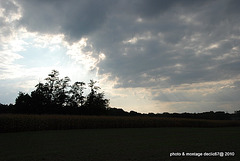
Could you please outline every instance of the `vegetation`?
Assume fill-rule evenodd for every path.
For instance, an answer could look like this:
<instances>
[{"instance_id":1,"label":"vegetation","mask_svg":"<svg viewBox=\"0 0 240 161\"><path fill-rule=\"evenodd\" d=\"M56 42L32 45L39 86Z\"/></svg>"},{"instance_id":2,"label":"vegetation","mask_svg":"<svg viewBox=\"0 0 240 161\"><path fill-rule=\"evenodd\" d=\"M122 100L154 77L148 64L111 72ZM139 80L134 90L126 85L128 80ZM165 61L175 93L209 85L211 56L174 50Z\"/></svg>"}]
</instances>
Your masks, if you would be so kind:
<instances>
[{"instance_id":1,"label":"vegetation","mask_svg":"<svg viewBox=\"0 0 240 161\"><path fill-rule=\"evenodd\" d=\"M9 105L9 108L0 107L0 113L7 113L42 114L75 114L100 115L105 114L106 110L109 105L109 100L104 98L104 92L100 93L97 91L101 88L96 85L96 81L90 80L90 83L88 83L88 87L90 87L90 93L85 96L84 93L84 89L86 89L84 82L76 82L72 85L70 85L70 78L67 76L61 79L59 77L59 71L53 70L48 76L45 80L45 83L38 83L35 90L31 92L31 94L20 92L17 98L16 97L15 105Z\"/></svg>"},{"instance_id":2,"label":"vegetation","mask_svg":"<svg viewBox=\"0 0 240 161\"><path fill-rule=\"evenodd\" d=\"M195 119L173 118L166 118L142 116L138 116L132 117L128 116L88 116L66 115L37 115L15 114L2 114L0 117L0 133L7 132L31 131L48 130L56 130L79 129L104 128L129 128L164 127L227 127L240 126L240 120L205 120Z\"/></svg>"},{"instance_id":3,"label":"vegetation","mask_svg":"<svg viewBox=\"0 0 240 161\"><path fill-rule=\"evenodd\" d=\"M235 161L240 160L240 149L239 145L240 127L232 127L230 128L140 128L102 129L84 129L76 130L54 131L23 132L19 133L0 133L0 160L5 161L78 161L128 161L132 160L141 161L173 161L178 160L197 161L227 161ZM170 153L175 152L222 152L235 152L235 156L217 157L170 157Z\"/></svg>"}]
</instances>

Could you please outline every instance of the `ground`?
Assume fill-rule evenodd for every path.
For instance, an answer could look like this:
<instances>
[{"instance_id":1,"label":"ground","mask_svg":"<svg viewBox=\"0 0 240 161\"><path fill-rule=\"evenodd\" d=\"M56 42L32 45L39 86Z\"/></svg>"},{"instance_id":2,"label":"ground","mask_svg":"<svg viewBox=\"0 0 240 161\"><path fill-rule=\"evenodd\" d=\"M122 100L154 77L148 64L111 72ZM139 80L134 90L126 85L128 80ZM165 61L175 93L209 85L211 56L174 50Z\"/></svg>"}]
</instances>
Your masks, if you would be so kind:
<instances>
[{"instance_id":1,"label":"ground","mask_svg":"<svg viewBox=\"0 0 240 161\"><path fill-rule=\"evenodd\" d=\"M33 132L4 133L0 133L0 161L67 161L69 160L74 161L130 161L158 161L162 160L166 161L179 160L223 160L234 161L240 159L240 145L238 140L240 139L240 127L230 127L228 128L138 128L92 129L68 130L41 131ZM187 152L196 152L200 153L209 152L234 152L236 156L222 157L219 156L215 157L169 157L172 152L178 153Z\"/></svg>"}]
</instances>

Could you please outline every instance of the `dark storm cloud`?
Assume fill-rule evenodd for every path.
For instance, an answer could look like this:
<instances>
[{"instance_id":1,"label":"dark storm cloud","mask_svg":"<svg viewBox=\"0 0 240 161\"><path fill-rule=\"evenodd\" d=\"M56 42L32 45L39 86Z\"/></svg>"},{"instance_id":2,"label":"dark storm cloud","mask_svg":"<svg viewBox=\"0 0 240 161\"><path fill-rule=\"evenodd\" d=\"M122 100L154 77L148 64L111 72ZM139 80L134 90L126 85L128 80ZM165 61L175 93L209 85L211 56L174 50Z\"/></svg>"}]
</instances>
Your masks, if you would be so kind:
<instances>
[{"instance_id":1,"label":"dark storm cloud","mask_svg":"<svg viewBox=\"0 0 240 161\"><path fill-rule=\"evenodd\" d=\"M145 72L154 76L159 75L159 77L170 77L169 82L175 84L188 83L192 83L204 81L217 81L223 79L228 79L232 77L236 74L230 66L223 71L221 67L222 62L232 64L232 60L239 59L239 53L232 57L234 53L233 53L232 49L234 46L238 46L239 38L230 38L234 35L239 35L239 28L236 29L235 26L239 26L238 18L230 17L229 15L225 15L227 10L224 3L216 4L213 1L208 4L205 3L201 6L197 6L197 13L194 12L189 15L188 14L192 10L184 6L180 5L174 8L167 10L154 21L149 21L146 19L146 24L143 22L138 25L147 25L139 33L146 31L152 32L153 37L149 40L145 40L145 43L138 42L131 47L136 50L128 53L136 56L129 62L134 63L128 66L133 68L136 72L135 75L139 75ZM121 69L127 72L133 71L127 67L121 66L123 67L110 69L108 70ZM217 60L215 59L223 55L229 53L229 57L222 60ZM121 80L125 80L132 73L128 73L127 75L120 74ZM220 43L217 48L210 48L210 45L216 43ZM132 76L133 81L139 82L139 77ZM215 4L220 7L224 7L223 11L219 8L213 8ZM159 33L160 33L164 36L157 38L155 35ZM183 19L179 19L181 15L186 16L186 21ZM155 70L152 74L150 69L162 68L159 70ZM184 65L181 67L173 67L177 64ZM196 16L187 21L188 16L192 16ZM143 51L139 50L141 46L145 50ZM121 71L111 71L111 73L116 73ZM123 45L120 49L127 47ZM213 10L218 11L214 14ZM227 41L229 43L221 42L223 41ZM185 14L185 10L189 11ZM135 47L139 44L139 48ZM103 62L105 66L107 62ZM119 51L120 56L122 51ZM114 61L119 61L119 58ZM192 41L189 39L196 39ZM123 56L122 60L126 57ZM139 72L138 69L142 69Z\"/></svg>"},{"instance_id":2,"label":"dark storm cloud","mask_svg":"<svg viewBox=\"0 0 240 161\"><path fill-rule=\"evenodd\" d=\"M166 11L168 11L171 7L180 6L185 6L189 9L194 9L200 5L202 5L207 1L205 0L200 1L198 0L183 0L179 1L173 0L139 0L141 1L136 1L133 6L132 6L134 10L139 16L147 18L151 18L150 19L155 17L158 16Z\"/></svg>"},{"instance_id":3,"label":"dark storm cloud","mask_svg":"<svg viewBox=\"0 0 240 161\"><path fill-rule=\"evenodd\" d=\"M23 0L18 2L22 8L23 14L19 22L20 26L25 26L29 31L33 31L47 33L63 33L67 41L71 42L79 40L83 37L87 37L89 42L93 45L95 52L92 56L98 58L98 53L102 52L107 56L104 60L97 64L99 68L99 74L110 74L110 79L118 78L118 84L114 87L142 87L163 89L168 87L194 83L211 82L231 79L235 80L239 77L240 65L240 56L239 52L240 48L240 9L239 1L235 0L231 0L227 1L223 0L201 1L185 0L180 1L174 0L143 0L129 1L125 0L113 1L74 0L68 1L41 1L37 0L33 1ZM189 94L185 98L196 100ZM159 97L163 98L163 94L159 93ZM235 90L235 94L240 90Z\"/></svg>"},{"instance_id":4,"label":"dark storm cloud","mask_svg":"<svg viewBox=\"0 0 240 161\"><path fill-rule=\"evenodd\" d=\"M19 23L27 28L28 30L46 33L63 33L66 37L68 41L77 41L82 37L87 35L91 32L93 32L101 26L105 19L106 13L111 4L110 1L107 4L106 1L82 0L81 1L75 0L66 1L64 0L58 0L44 1L34 0L32 1L24 0L19 3L23 9L23 14L22 18Z\"/></svg>"}]
</instances>

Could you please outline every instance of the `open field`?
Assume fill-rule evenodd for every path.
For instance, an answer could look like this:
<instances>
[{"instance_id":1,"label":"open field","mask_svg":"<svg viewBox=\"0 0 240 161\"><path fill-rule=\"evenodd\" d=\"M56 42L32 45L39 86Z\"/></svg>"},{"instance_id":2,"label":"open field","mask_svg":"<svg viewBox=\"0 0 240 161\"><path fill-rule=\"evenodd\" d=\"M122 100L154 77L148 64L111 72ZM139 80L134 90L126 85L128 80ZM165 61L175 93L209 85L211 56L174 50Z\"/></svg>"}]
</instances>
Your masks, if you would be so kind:
<instances>
[{"instance_id":1,"label":"open field","mask_svg":"<svg viewBox=\"0 0 240 161\"><path fill-rule=\"evenodd\" d=\"M137 116L139 117L128 117L124 116L120 117L114 116L93 116L59 115L28 115L6 114L2 114L0 117L0 132L11 132L28 131L51 130L57 130L80 129L105 128L129 128L162 127L236 127L240 127L240 121L238 120L232 121L234 120L209 120L191 119L171 118L149 117Z\"/></svg>"},{"instance_id":2,"label":"open field","mask_svg":"<svg viewBox=\"0 0 240 161\"><path fill-rule=\"evenodd\" d=\"M227 128L133 128L91 129L69 130L57 130L30 132L6 133L0 133L0 160L3 161L163 161L187 160L189 161L202 160L213 161L211 160L236 161L240 160L240 127L229 127ZM234 152L236 156L222 157L170 157L171 152L196 152L201 153L208 152Z\"/></svg>"}]
</instances>

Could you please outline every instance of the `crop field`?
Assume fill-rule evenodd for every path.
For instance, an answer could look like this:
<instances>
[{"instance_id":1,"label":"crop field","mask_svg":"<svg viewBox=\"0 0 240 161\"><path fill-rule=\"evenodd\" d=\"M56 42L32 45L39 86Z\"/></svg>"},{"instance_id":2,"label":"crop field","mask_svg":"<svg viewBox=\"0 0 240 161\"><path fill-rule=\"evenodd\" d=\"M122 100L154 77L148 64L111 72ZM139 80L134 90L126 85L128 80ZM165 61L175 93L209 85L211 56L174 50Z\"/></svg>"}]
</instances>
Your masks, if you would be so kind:
<instances>
[{"instance_id":1,"label":"crop field","mask_svg":"<svg viewBox=\"0 0 240 161\"><path fill-rule=\"evenodd\" d=\"M186 160L190 161L201 160L214 161L212 160L232 161L236 161L240 160L240 127L209 128L198 128L180 127L170 128L167 127L163 128L122 128L100 129L57 130L8 133L0 133L0 160L3 161L173 161ZM175 156L172 154L183 153L212 154L215 152L224 152L224 156ZM225 156L232 153L234 155Z\"/></svg>"},{"instance_id":2,"label":"crop field","mask_svg":"<svg viewBox=\"0 0 240 161\"><path fill-rule=\"evenodd\" d=\"M35 131L46 130L58 130L81 129L106 128L139 128L162 127L240 127L240 120L208 120L192 119L170 118L150 117L146 117L140 116L136 117L130 116L132 117L121 116L123 117L111 116L90 116L56 115L32 115L2 114L0 117L0 133L5 132Z\"/></svg>"}]
</instances>

